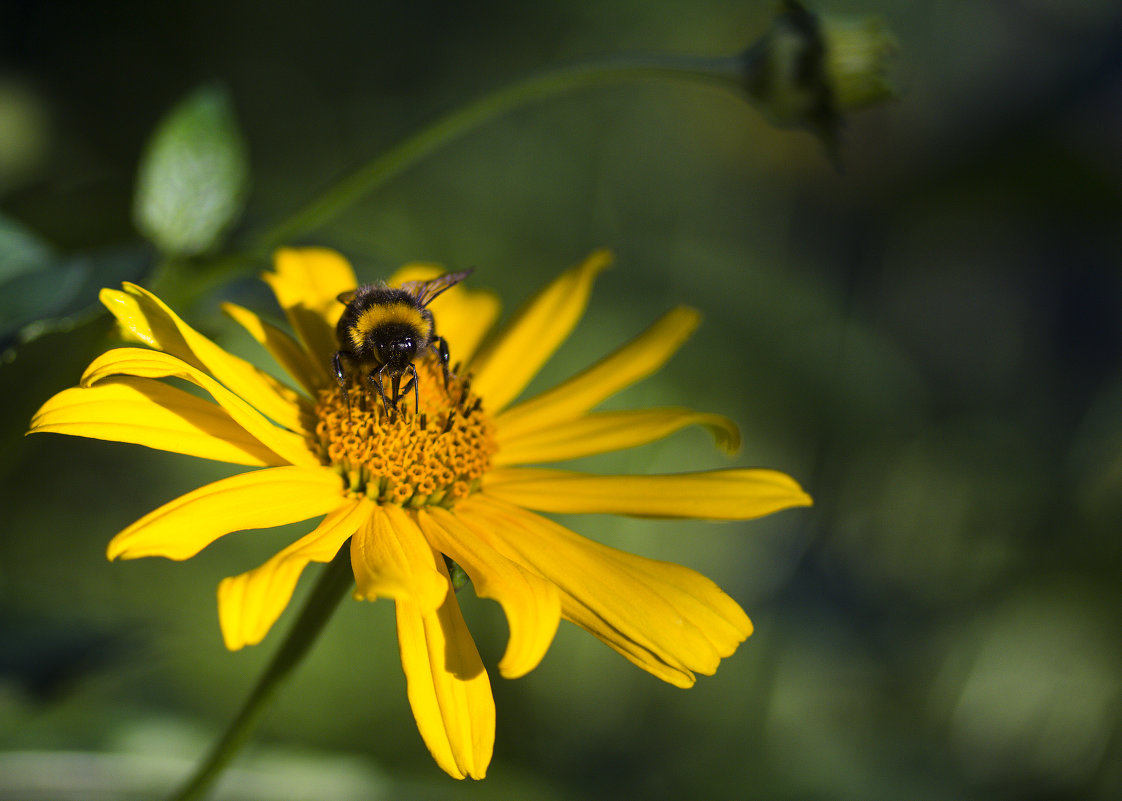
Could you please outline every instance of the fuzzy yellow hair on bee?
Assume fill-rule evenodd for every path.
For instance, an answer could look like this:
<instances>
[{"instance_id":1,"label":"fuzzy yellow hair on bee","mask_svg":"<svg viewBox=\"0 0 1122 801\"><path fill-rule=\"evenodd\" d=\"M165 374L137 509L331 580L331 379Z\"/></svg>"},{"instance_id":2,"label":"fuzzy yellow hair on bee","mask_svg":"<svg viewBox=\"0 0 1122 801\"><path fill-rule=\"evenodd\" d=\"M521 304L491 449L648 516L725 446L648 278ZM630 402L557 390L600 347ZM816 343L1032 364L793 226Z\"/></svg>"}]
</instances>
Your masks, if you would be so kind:
<instances>
[{"instance_id":1,"label":"fuzzy yellow hair on bee","mask_svg":"<svg viewBox=\"0 0 1122 801\"><path fill-rule=\"evenodd\" d=\"M363 310L349 330L349 338L353 349L360 349L368 336L381 326L399 324L416 331L420 338L427 339L432 335L432 323L422 313L425 309L418 309L416 305L403 302L394 302L384 305L373 305Z\"/></svg>"}]
</instances>

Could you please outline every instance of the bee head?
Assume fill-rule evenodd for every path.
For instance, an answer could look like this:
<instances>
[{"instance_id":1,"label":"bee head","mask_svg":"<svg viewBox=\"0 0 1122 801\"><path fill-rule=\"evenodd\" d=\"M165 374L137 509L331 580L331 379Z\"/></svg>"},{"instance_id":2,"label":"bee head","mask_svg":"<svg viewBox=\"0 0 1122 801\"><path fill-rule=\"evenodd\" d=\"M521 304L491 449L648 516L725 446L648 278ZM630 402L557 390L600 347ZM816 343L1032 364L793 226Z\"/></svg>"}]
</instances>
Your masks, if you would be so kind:
<instances>
[{"instance_id":1,"label":"bee head","mask_svg":"<svg viewBox=\"0 0 1122 801\"><path fill-rule=\"evenodd\" d=\"M386 324L368 334L368 344L377 356L378 361L396 371L404 371L416 358L419 345L419 341L414 330L406 324Z\"/></svg>"}]
</instances>

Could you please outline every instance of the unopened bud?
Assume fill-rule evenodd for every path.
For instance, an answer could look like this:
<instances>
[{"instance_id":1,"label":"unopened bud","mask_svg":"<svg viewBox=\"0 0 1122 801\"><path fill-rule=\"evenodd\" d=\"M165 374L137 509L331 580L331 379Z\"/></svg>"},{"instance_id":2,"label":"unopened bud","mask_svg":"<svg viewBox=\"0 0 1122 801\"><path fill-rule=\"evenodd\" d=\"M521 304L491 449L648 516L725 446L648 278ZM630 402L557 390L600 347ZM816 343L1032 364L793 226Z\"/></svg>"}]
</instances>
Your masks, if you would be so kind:
<instances>
[{"instance_id":1,"label":"unopened bud","mask_svg":"<svg viewBox=\"0 0 1122 801\"><path fill-rule=\"evenodd\" d=\"M817 134L833 154L842 114L882 102L893 97L894 93L885 76L885 61L895 49L895 41L881 21L875 18L842 18L814 15L796 0L785 0L769 32L740 55L745 89L761 110L777 125L806 128Z\"/></svg>"}]
</instances>

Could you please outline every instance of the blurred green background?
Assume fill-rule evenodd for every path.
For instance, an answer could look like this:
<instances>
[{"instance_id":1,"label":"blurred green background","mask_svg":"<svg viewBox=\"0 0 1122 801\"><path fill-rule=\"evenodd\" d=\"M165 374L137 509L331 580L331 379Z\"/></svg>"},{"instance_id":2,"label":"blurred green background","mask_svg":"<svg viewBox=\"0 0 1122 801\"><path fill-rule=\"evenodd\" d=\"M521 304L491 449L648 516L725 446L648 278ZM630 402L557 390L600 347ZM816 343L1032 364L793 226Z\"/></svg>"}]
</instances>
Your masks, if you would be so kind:
<instances>
[{"instance_id":1,"label":"blurred green background","mask_svg":"<svg viewBox=\"0 0 1122 801\"><path fill-rule=\"evenodd\" d=\"M1122 797L1121 501L1122 475L1122 9L1115 1L822 2L820 10L882 16L901 42L893 73L900 101L850 118L843 135L844 171L834 172L810 134L774 130L742 98L715 88L648 82L591 89L524 108L464 137L298 242L338 247L370 281L413 259L477 269L471 283L500 291L507 311L596 246L615 249L618 265L601 279L586 318L532 389L549 385L626 341L674 302L703 311L703 328L662 372L611 401L611 406L686 405L727 414L741 424L746 445L730 463L697 431L580 467L653 472L738 464L784 469L812 492L817 506L743 524L707 524L588 518L564 521L599 541L692 566L713 578L747 609L758 630L714 675L685 692L661 683L567 624L539 669L515 682L496 676L507 630L497 605L460 594L493 680L498 712L497 751L486 782L453 782L431 762L408 711L389 603L345 603L216 798L618 799L1041 799ZM61 264L53 292L79 313L96 300L96 286L150 276L154 259L130 221L138 161L160 117L199 85L225 86L249 151L252 188L233 243L290 213L357 165L456 105L528 73L584 58L631 52L735 53L767 29L772 2L589 0L562 3L192 2L77 4L7 0L0 8L0 217L46 242ZM104 560L109 537L157 505L235 469L136 447L50 435L23 438L31 413L112 343L107 316L77 314L0 365L0 799L150 798L177 784L234 712L292 619L291 609L263 645L232 654L222 647L213 595L219 579L255 566L308 527L228 536L188 562ZM177 309L236 353L256 351L217 311L229 299L281 318L253 266ZM8 285L5 316L43 301Z\"/></svg>"}]
</instances>

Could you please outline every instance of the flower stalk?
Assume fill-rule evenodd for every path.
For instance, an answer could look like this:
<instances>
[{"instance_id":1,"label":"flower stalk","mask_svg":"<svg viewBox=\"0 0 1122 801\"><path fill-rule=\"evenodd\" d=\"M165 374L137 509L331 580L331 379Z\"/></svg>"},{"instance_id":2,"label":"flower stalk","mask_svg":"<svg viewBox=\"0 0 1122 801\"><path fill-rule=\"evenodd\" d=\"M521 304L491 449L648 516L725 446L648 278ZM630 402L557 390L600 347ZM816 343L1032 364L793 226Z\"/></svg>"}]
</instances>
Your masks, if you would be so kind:
<instances>
[{"instance_id":1,"label":"flower stalk","mask_svg":"<svg viewBox=\"0 0 1122 801\"><path fill-rule=\"evenodd\" d=\"M627 57L575 65L542 73L487 94L448 113L364 164L287 218L272 226L254 239L252 250L265 253L316 229L376 188L455 139L517 107L587 87L634 80L659 79L715 84L738 90L742 82L738 57L713 57L661 56Z\"/></svg>"},{"instance_id":2,"label":"flower stalk","mask_svg":"<svg viewBox=\"0 0 1122 801\"><path fill-rule=\"evenodd\" d=\"M574 65L542 73L484 95L451 111L359 166L287 217L251 237L246 247L217 256L191 270L193 286L189 288L170 285L176 269L168 269L156 287L186 305L197 295L244 271L248 266L266 260L274 250L316 230L384 184L459 137L520 106L587 87L636 80L673 80L721 85L738 92L744 88L740 56L710 57L664 56L626 57Z\"/></svg>"},{"instance_id":3,"label":"flower stalk","mask_svg":"<svg viewBox=\"0 0 1122 801\"><path fill-rule=\"evenodd\" d=\"M247 698L237 716L190 778L173 797L171 801L194 801L201 799L244 745L284 681L288 678L306 655L342 599L354 586L349 547L343 547L324 570L285 640Z\"/></svg>"}]
</instances>

